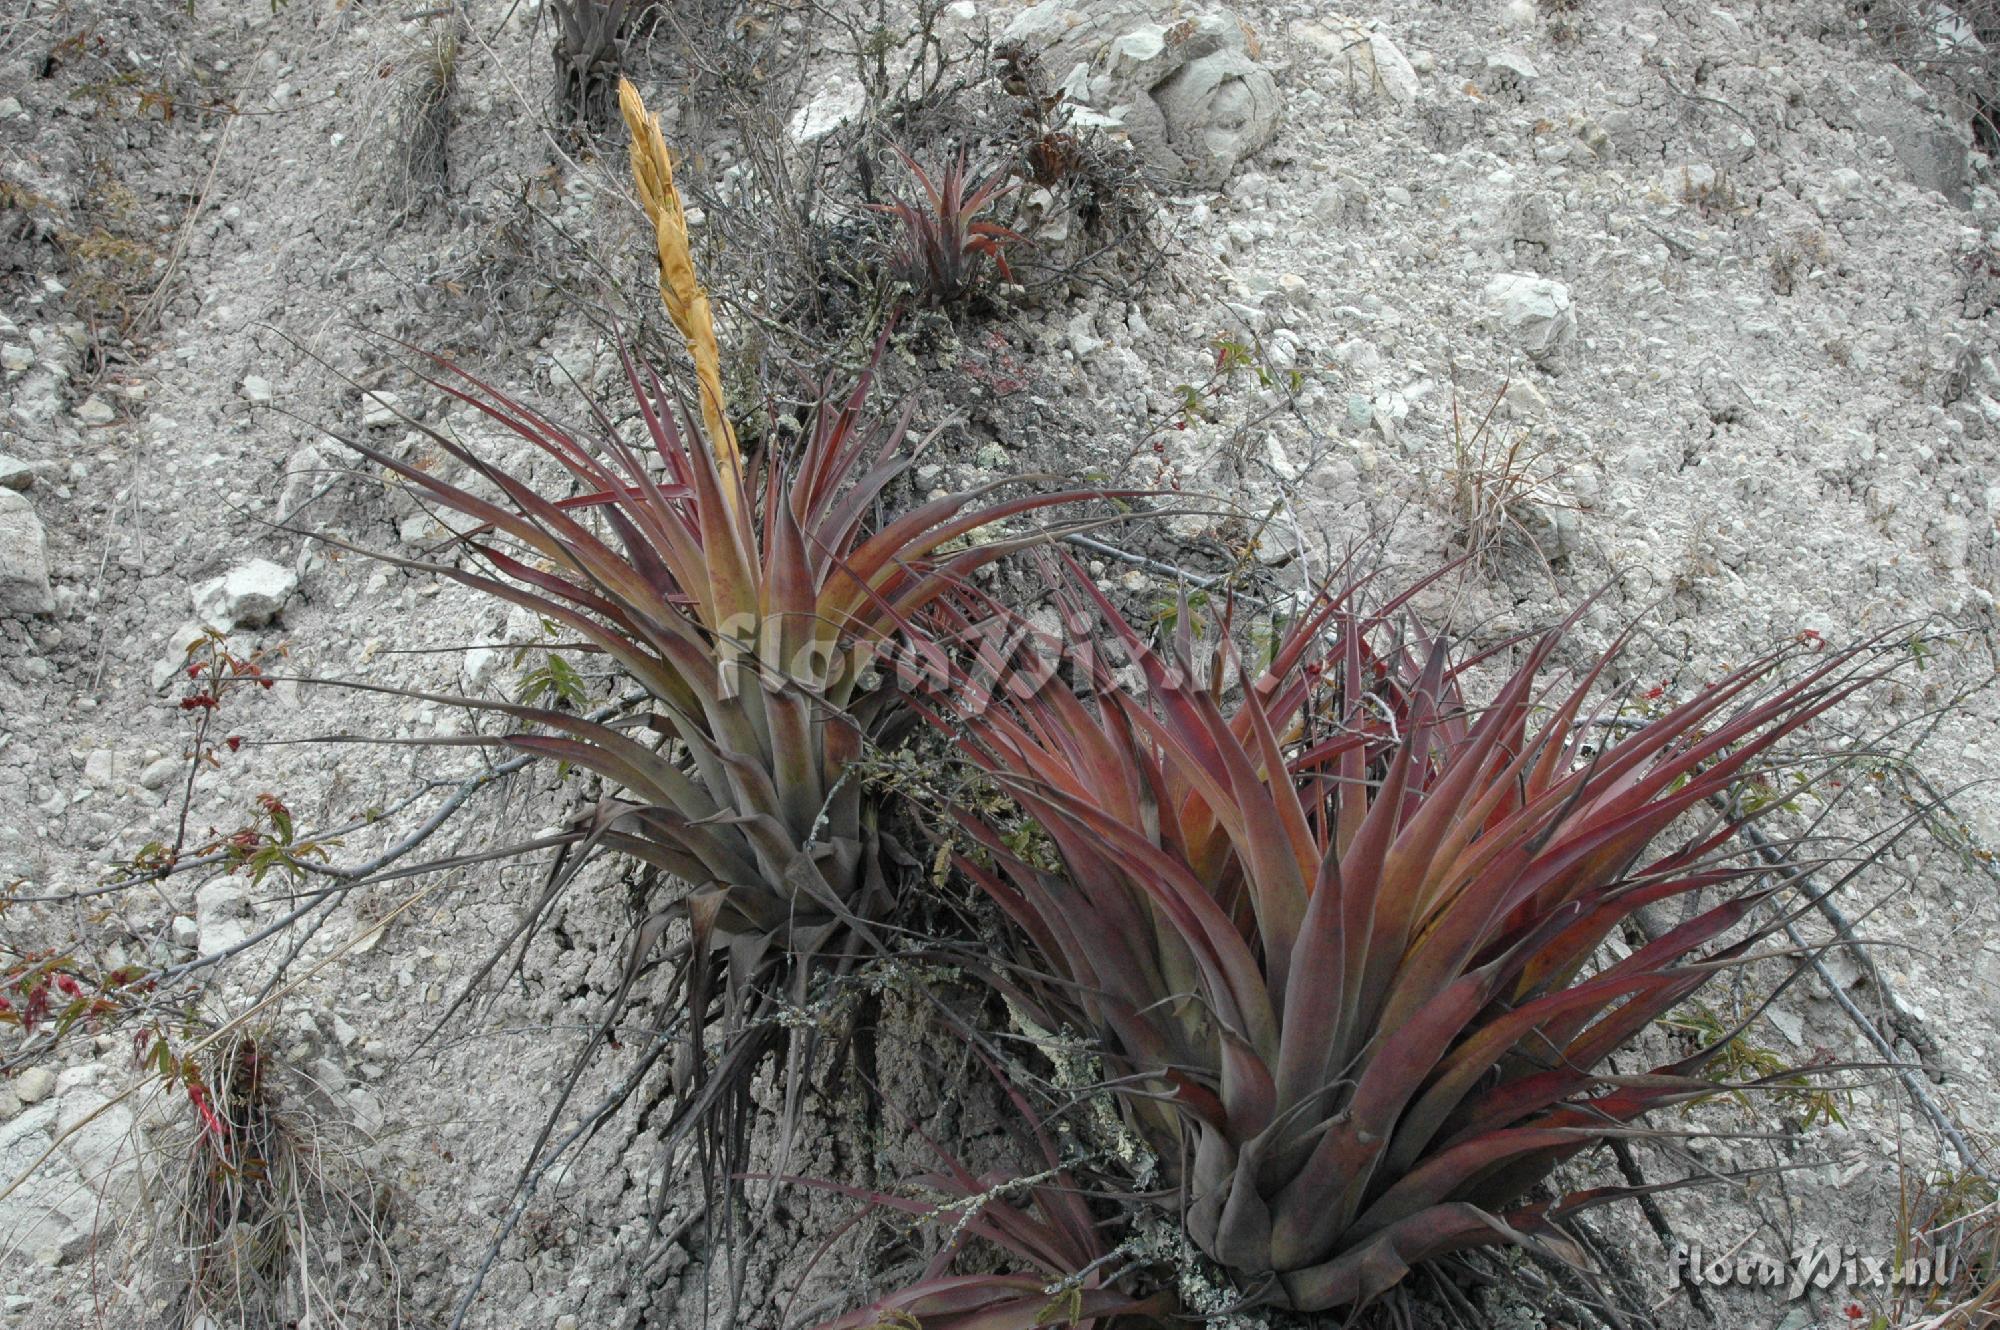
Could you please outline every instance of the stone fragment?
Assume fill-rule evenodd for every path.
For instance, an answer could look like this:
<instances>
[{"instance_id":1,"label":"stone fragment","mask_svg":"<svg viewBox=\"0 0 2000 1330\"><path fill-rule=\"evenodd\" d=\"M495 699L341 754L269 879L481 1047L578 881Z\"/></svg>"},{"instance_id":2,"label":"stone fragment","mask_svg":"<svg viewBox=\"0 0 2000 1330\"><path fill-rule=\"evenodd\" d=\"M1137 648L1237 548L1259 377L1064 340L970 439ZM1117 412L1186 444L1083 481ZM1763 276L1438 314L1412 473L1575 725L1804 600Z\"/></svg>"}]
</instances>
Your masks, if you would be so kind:
<instances>
[{"instance_id":1,"label":"stone fragment","mask_svg":"<svg viewBox=\"0 0 2000 1330\"><path fill-rule=\"evenodd\" d=\"M1197 183L1220 184L1244 160L1272 139L1282 114L1282 102L1272 75L1242 51L1223 49L1188 63L1152 92L1166 122L1169 141L1183 160L1190 179Z\"/></svg>"},{"instance_id":2,"label":"stone fragment","mask_svg":"<svg viewBox=\"0 0 2000 1330\"><path fill-rule=\"evenodd\" d=\"M134 1115L125 1104L109 1100L97 1091L79 1092L73 1090L62 1097L58 1110L57 1127L63 1149L80 1173L96 1187L102 1188L129 1174L138 1165L133 1137Z\"/></svg>"},{"instance_id":3,"label":"stone fragment","mask_svg":"<svg viewBox=\"0 0 2000 1330\"><path fill-rule=\"evenodd\" d=\"M1525 99L1533 85L1540 77L1539 69L1528 56L1512 51L1503 51L1488 56L1484 63L1483 88L1489 95L1510 96L1518 100Z\"/></svg>"},{"instance_id":4,"label":"stone fragment","mask_svg":"<svg viewBox=\"0 0 2000 1330\"><path fill-rule=\"evenodd\" d=\"M225 951L241 942L250 935L252 920L249 893L239 881L226 878L203 887L196 895L197 950L201 956L209 956Z\"/></svg>"},{"instance_id":5,"label":"stone fragment","mask_svg":"<svg viewBox=\"0 0 2000 1330\"><path fill-rule=\"evenodd\" d=\"M1417 70L1389 35L1368 28L1358 20L1331 16L1292 24L1291 34L1317 53L1332 59L1344 74L1345 86L1340 89L1350 95L1378 98L1394 105L1408 105L1416 100L1420 87Z\"/></svg>"},{"instance_id":6,"label":"stone fragment","mask_svg":"<svg viewBox=\"0 0 2000 1330\"><path fill-rule=\"evenodd\" d=\"M1549 403L1543 393L1531 383L1524 379L1518 379L1509 384L1502 398L1502 407L1510 418L1523 421L1540 421L1548 415Z\"/></svg>"},{"instance_id":7,"label":"stone fragment","mask_svg":"<svg viewBox=\"0 0 2000 1330\"><path fill-rule=\"evenodd\" d=\"M329 481L330 460L313 444L306 444L297 449L287 460L275 520L283 524L298 515Z\"/></svg>"},{"instance_id":8,"label":"stone fragment","mask_svg":"<svg viewBox=\"0 0 2000 1330\"><path fill-rule=\"evenodd\" d=\"M90 1245L94 1211L83 1181L68 1160L51 1151L58 1105L37 1100L39 1107L32 1107L0 1126L0 1176L19 1180L0 1201L0 1268L20 1268L42 1263L58 1263L80 1256Z\"/></svg>"},{"instance_id":9,"label":"stone fragment","mask_svg":"<svg viewBox=\"0 0 2000 1330\"><path fill-rule=\"evenodd\" d=\"M399 397L394 393L375 391L364 394L362 423L365 428L392 428L404 420Z\"/></svg>"},{"instance_id":10,"label":"stone fragment","mask_svg":"<svg viewBox=\"0 0 2000 1330\"><path fill-rule=\"evenodd\" d=\"M298 587L298 578L292 571L266 559L257 559L231 570L228 574L197 585L190 592L196 618L201 622L227 632L240 627L260 627L282 614L285 603Z\"/></svg>"},{"instance_id":11,"label":"stone fragment","mask_svg":"<svg viewBox=\"0 0 2000 1330\"><path fill-rule=\"evenodd\" d=\"M1576 319L1569 288L1560 281L1528 274L1505 273L1495 276L1484 290L1487 307L1495 322L1529 355L1538 359L1552 356L1570 342L1575 335Z\"/></svg>"},{"instance_id":12,"label":"stone fragment","mask_svg":"<svg viewBox=\"0 0 2000 1330\"><path fill-rule=\"evenodd\" d=\"M46 536L31 503L13 488L0 488L0 615L46 615L54 612L55 602L51 585Z\"/></svg>"},{"instance_id":13,"label":"stone fragment","mask_svg":"<svg viewBox=\"0 0 2000 1330\"><path fill-rule=\"evenodd\" d=\"M790 136L799 144L809 144L829 136L859 119L865 109L865 93L858 83L843 83L822 91L795 113L788 124Z\"/></svg>"},{"instance_id":14,"label":"stone fragment","mask_svg":"<svg viewBox=\"0 0 2000 1330\"><path fill-rule=\"evenodd\" d=\"M12 1087L16 1098L24 1105L34 1105L48 1098L55 1088L56 1082L55 1074L47 1067L30 1067L22 1072L15 1080Z\"/></svg>"}]
</instances>

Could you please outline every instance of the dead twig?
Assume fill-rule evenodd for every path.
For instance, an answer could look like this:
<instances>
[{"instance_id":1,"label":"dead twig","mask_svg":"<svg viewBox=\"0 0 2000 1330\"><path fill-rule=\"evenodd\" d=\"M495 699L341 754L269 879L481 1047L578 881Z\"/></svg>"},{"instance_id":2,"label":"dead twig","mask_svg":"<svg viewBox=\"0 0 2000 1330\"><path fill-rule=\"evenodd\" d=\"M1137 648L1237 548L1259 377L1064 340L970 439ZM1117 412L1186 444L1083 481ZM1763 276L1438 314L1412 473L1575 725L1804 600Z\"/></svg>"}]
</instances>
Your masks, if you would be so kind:
<instances>
[{"instance_id":1,"label":"dead twig","mask_svg":"<svg viewBox=\"0 0 2000 1330\"><path fill-rule=\"evenodd\" d=\"M1666 1251L1671 1253L1682 1244L1666 1215L1651 1194L1648 1183L1628 1142L1618 1138L1611 1138L1609 1145L1621 1174L1633 1189L1642 1215ZM1713 1310L1701 1288L1693 1281L1684 1279L1681 1285L1688 1294L1690 1305L1707 1321L1714 1323L1716 1318Z\"/></svg>"},{"instance_id":2,"label":"dead twig","mask_svg":"<svg viewBox=\"0 0 2000 1330\"><path fill-rule=\"evenodd\" d=\"M1830 892L1808 892L1802 885L1805 875L1757 826L1745 825L1739 831L1761 860L1798 888L1835 931L1843 950L1883 999L1889 1023L1916 1050L1927 1074L1934 1083L1943 1081L1938 1047L1918 1016L1898 997L1855 934L1853 921L1830 899Z\"/></svg>"}]
</instances>

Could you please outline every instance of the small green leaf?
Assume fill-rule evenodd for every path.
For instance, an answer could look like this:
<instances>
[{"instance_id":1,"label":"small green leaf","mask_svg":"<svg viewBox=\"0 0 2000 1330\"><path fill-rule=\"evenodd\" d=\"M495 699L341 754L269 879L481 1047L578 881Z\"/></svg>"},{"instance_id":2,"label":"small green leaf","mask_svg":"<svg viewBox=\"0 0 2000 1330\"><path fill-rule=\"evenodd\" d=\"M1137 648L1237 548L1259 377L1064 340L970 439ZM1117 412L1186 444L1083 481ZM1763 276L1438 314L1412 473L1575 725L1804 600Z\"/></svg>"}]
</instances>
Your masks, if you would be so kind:
<instances>
[{"instance_id":1,"label":"small green leaf","mask_svg":"<svg viewBox=\"0 0 2000 1330\"><path fill-rule=\"evenodd\" d=\"M524 674L517 689L515 701L527 705L538 705L545 701L566 704L576 710L582 710L588 695L586 682L581 674L561 655L551 651L546 653L543 666Z\"/></svg>"}]
</instances>

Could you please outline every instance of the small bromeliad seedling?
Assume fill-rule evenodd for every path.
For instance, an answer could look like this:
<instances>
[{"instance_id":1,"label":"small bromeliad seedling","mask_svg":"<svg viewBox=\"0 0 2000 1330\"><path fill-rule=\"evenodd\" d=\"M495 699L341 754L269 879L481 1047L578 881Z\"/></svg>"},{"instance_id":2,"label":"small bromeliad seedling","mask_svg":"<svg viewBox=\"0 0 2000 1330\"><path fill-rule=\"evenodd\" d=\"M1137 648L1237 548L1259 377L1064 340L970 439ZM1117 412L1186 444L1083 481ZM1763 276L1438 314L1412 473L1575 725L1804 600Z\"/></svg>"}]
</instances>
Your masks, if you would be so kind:
<instances>
[{"instance_id":1,"label":"small bromeliad seedling","mask_svg":"<svg viewBox=\"0 0 2000 1330\"><path fill-rule=\"evenodd\" d=\"M1613 656L1564 689L1543 680L1563 631L1541 637L1483 708L1463 695L1467 666L1440 645L1414 650L1385 612L1361 612L1354 588L1325 598L1280 639L1265 671L1245 670L1223 646L1197 655L1184 608L1171 647L1154 647L1071 565L1088 600L1065 600L1072 644L1092 643L1099 615L1144 689L1122 687L1103 655L1067 649L1079 686L1014 686L1018 672L1048 680L1047 659L989 659L933 700L933 718L1045 834L1055 856L1019 854L1005 824L961 814L977 848L958 862L1020 927L1032 951L1010 991L1039 1003L1036 1024L1101 1036L1115 1093L1176 1184L1189 1236L1233 1275L1247 1302L1313 1312L1365 1303L1398 1283L1413 1264L1469 1247L1534 1242L1574 1201L1523 1203L1553 1167L1661 1105L1716 1092L1700 1072L1715 1043L1634 1080L1604 1073L1603 1064L1774 926L1752 910L1769 893L1725 853L1737 823L1717 817L1666 849L1651 848L1669 826L1740 781L1771 746L1873 679L1856 653L1829 653L1796 678L1781 677L1785 653L1747 666L1631 732L1596 734L1590 705ZM1599 944L1645 905L1691 897L1688 920L1619 960L1604 960ZM973 618L940 602L938 639L965 638Z\"/></svg>"},{"instance_id":2,"label":"small bromeliad seedling","mask_svg":"<svg viewBox=\"0 0 2000 1330\"><path fill-rule=\"evenodd\" d=\"M929 306L950 306L965 300L981 286L989 260L1004 280L1014 280L1004 252L1010 245L1024 242L1024 236L983 216L1006 191L1004 172L995 172L973 181L964 152L934 178L907 153L897 148L897 153L923 192L920 200L899 198L876 209L895 218L898 226L889 264L892 277L907 287L916 301Z\"/></svg>"},{"instance_id":3,"label":"small bromeliad seedling","mask_svg":"<svg viewBox=\"0 0 2000 1330\"><path fill-rule=\"evenodd\" d=\"M556 102L566 116L595 130L608 121L623 45L629 33L652 8L652 0L556 0L550 7L556 34L553 52Z\"/></svg>"}]
</instances>

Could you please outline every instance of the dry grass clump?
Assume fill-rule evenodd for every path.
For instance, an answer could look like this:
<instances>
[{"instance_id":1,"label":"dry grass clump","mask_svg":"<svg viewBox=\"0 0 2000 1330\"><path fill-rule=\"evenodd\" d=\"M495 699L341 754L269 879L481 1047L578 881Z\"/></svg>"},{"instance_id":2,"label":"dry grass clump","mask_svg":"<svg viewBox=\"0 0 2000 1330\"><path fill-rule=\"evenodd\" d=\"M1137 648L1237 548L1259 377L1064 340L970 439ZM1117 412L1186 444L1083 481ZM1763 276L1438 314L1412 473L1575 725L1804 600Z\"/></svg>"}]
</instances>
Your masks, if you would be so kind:
<instances>
[{"instance_id":1,"label":"dry grass clump","mask_svg":"<svg viewBox=\"0 0 2000 1330\"><path fill-rule=\"evenodd\" d=\"M1526 547L1546 566L1560 556L1560 528L1552 513L1569 506L1557 488L1568 467L1554 455L1554 446L1525 428L1505 431L1495 426L1494 416L1501 398L1497 396L1492 407L1470 427L1454 403L1450 458L1445 467L1440 500L1455 525L1460 545L1480 566L1491 569L1510 548Z\"/></svg>"},{"instance_id":2,"label":"dry grass clump","mask_svg":"<svg viewBox=\"0 0 2000 1330\"><path fill-rule=\"evenodd\" d=\"M314 1105L321 1095L306 1079L280 1064L261 1038L240 1034L216 1046L198 1068L176 1069L168 1089L180 1089L176 1125L155 1137L153 1158L170 1162L144 1190L141 1205L149 1217L140 1254L172 1292L165 1323L176 1330L223 1326L265 1330L309 1324L345 1326L359 1298L391 1322L400 1314L401 1292L386 1240L385 1204L350 1150L338 1144L346 1132Z\"/></svg>"},{"instance_id":3,"label":"dry grass clump","mask_svg":"<svg viewBox=\"0 0 2000 1330\"><path fill-rule=\"evenodd\" d=\"M386 211L392 224L446 207L452 191L452 137L458 123L467 63L472 57L471 35L461 8L449 5L384 48L367 54L353 75L361 90L354 128L344 136L359 192Z\"/></svg>"},{"instance_id":4,"label":"dry grass clump","mask_svg":"<svg viewBox=\"0 0 2000 1330\"><path fill-rule=\"evenodd\" d=\"M449 194L451 185L449 144L457 113L457 98L467 35L462 14L455 9L451 15L433 24L423 48L410 64L399 91L399 103L390 128L392 165L391 192L406 211L419 211Z\"/></svg>"}]
</instances>

